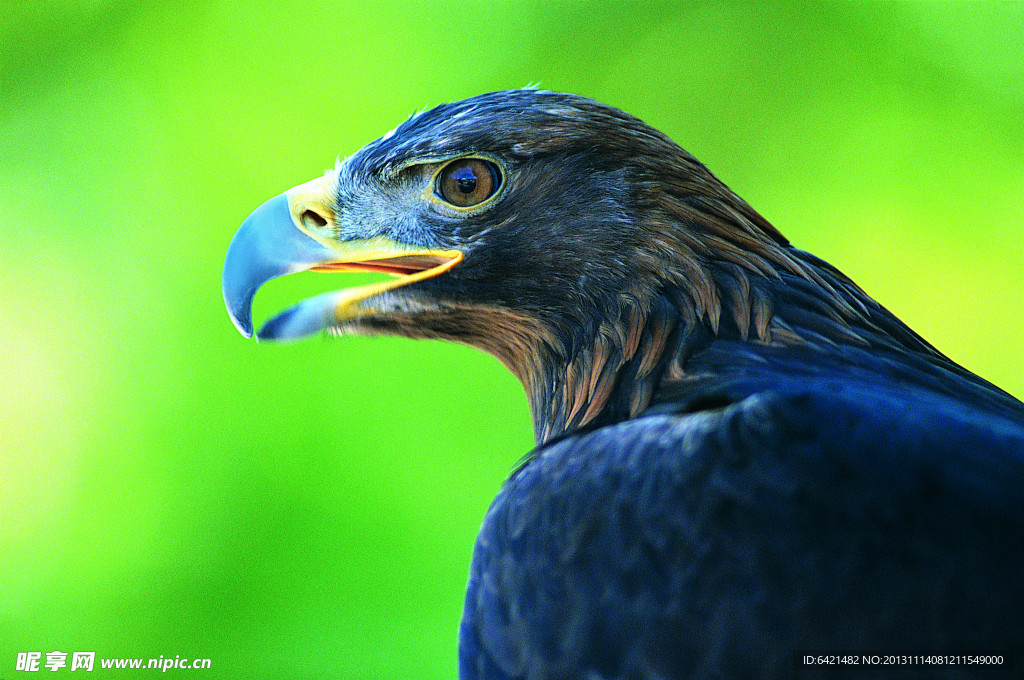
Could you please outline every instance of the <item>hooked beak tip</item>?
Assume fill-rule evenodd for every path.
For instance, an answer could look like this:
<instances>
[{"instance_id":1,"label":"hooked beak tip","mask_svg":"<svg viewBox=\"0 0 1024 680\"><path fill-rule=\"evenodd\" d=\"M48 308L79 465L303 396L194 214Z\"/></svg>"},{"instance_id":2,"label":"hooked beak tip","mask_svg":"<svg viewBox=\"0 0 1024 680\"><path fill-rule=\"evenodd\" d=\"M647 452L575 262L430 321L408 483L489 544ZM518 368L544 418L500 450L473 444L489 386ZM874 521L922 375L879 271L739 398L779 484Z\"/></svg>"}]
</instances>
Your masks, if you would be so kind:
<instances>
[{"instance_id":1,"label":"hooked beak tip","mask_svg":"<svg viewBox=\"0 0 1024 680\"><path fill-rule=\"evenodd\" d=\"M273 278L312 267L335 258L335 253L298 229L292 218L287 194L281 194L260 205L243 223L232 238L225 257L222 285L224 301L231 319L238 331L246 338L253 337L252 312L252 300L257 290L267 281Z\"/></svg>"}]
</instances>

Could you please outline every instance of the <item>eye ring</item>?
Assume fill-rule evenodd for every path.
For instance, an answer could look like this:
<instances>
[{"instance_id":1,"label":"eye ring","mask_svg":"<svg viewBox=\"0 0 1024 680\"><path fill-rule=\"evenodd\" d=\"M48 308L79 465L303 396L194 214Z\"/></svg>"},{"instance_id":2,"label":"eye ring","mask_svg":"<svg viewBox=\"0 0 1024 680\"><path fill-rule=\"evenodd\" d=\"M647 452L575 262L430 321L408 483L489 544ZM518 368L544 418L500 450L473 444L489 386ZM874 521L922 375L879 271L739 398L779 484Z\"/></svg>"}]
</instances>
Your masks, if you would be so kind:
<instances>
[{"instance_id":1,"label":"eye ring","mask_svg":"<svg viewBox=\"0 0 1024 680\"><path fill-rule=\"evenodd\" d=\"M482 203L494 195L501 186L502 180L498 167L491 161L474 157L463 157L450 162L441 169L437 176L435 190L438 197L455 208L470 208Z\"/></svg>"}]
</instances>

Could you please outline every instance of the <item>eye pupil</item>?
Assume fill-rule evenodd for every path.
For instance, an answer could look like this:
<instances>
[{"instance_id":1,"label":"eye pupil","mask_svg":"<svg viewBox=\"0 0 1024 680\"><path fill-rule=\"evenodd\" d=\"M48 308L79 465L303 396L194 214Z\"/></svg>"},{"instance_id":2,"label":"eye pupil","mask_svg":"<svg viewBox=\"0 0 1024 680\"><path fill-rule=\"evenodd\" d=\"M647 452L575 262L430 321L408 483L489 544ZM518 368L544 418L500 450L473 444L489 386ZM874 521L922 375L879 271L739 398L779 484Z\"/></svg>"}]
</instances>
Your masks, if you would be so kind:
<instances>
[{"instance_id":1,"label":"eye pupil","mask_svg":"<svg viewBox=\"0 0 1024 680\"><path fill-rule=\"evenodd\" d=\"M493 163L475 158L464 158L453 161L443 168L438 177L437 193L448 203L457 207L471 207L481 203L493 195L500 185L500 176L497 169Z\"/></svg>"}]
</instances>

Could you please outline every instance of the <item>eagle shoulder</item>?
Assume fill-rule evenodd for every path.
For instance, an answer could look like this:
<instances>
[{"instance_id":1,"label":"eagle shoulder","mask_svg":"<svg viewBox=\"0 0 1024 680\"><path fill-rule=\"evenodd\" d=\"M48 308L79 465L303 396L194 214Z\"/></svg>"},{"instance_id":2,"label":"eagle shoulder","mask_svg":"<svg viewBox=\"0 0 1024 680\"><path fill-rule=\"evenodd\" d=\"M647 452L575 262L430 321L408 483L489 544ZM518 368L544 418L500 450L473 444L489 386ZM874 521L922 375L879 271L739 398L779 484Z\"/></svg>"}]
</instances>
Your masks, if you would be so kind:
<instances>
[{"instance_id":1,"label":"eagle shoulder","mask_svg":"<svg viewBox=\"0 0 1024 680\"><path fill-rule=\"evenodd\" d=\"M1019 553L1024 537L1024 431L1018 423L978 413L942 395L921 394L911 401L892 387L821 378L751 394L730 404L691 413L661 413L614 424L540 448L508 481L487 513L475 550L461 633L461 663L464 677L563 678L589 668L594 677L787 677L798 650L877 649L932 651L1023 648L1024 574Z\"/></svg>"}]
</instances>

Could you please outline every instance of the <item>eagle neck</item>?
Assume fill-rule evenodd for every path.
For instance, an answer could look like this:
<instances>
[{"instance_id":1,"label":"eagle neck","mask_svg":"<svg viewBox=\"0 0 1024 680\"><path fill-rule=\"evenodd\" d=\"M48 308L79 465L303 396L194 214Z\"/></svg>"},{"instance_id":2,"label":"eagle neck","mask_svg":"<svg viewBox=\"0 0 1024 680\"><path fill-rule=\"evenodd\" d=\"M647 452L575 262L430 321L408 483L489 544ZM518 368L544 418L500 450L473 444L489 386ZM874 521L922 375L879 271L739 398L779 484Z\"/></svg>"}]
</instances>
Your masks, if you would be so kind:
<instances>
[{"instance_id":1,"label":"eagle neck","mask_svg":"<svg viewBox=\"0 0 1024 680\"><path fill-rule=\"evenodd\" d=\"M679 343L679 316L673 305L664 296L653 296L643 301L631 295L622 295L615 306L615 312L589 328L577 323L557 334L561 341L547 341L532 355L537 359L524 371L517 371L529 398L536 443L541 445L562 436L632 418L643 412L650 403L667 363Z\"/></svg>"}]
</instances>

